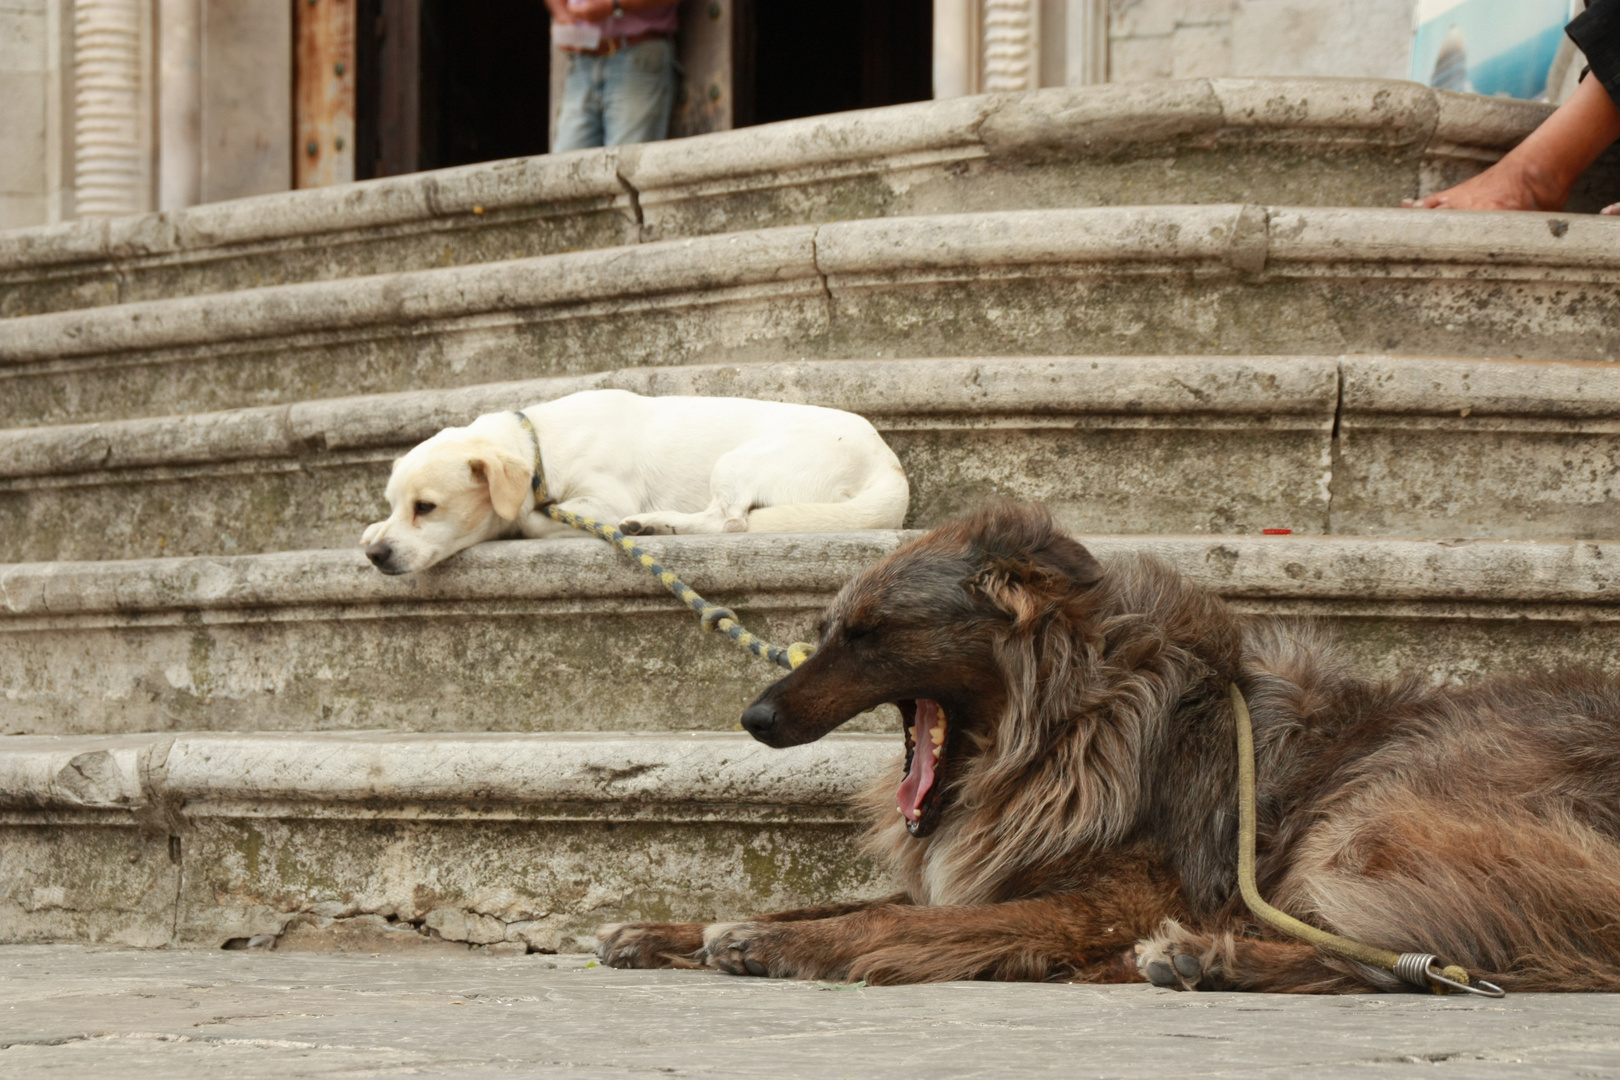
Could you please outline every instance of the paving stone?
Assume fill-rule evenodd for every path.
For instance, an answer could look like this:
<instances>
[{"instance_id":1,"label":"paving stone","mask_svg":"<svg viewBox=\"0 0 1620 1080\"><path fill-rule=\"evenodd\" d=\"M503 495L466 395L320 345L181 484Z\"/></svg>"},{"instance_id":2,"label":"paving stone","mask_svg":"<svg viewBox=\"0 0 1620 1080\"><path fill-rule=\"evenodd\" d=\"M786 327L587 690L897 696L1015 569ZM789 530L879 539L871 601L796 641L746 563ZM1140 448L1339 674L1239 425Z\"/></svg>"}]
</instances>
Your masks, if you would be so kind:
<instances>
[{"instance_id":1,"label":"paving stone","mask_svg":"<svg viewBox=\"0 0 1620 1080\"><path fill-rule=\"evenodd\" d=\"M129 952L61 946L0 947L0 1067L17 1080L91 1074L282 1080L336 1076L472 1076L939 1077L1059 1076L1154 1080L1166 1075L1200 1078L1309 1076L1335 1080L1423 1074L1509 1080L1620 1076L1620 995L1515 995L1497 1003L1411 994L1334 997L1179 993L1151 987L973 983L875 989L740 978L705 972L620 972L563 957L450 954L338 957L249 952Z\"/></svg>"}]
</instances>

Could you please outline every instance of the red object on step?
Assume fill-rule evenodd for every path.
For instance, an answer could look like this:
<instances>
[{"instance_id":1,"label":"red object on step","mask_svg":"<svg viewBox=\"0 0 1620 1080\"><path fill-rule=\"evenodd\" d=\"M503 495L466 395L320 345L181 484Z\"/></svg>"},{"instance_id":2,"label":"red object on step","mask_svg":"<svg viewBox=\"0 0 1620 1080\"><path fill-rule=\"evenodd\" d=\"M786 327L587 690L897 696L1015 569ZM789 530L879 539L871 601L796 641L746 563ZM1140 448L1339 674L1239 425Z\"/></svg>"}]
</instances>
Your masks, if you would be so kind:
<instances>
[{"instance_id":1,"label":"red object on step","mask_svg":"<svg viewBox=\"0 0 1620 1080\"><path fill-rule=\"evenodd\" d=\"M1267 528L1262 530L1263 535L1273 535L1277 536L1290 535L1293 530L1284 528Z\"/></svg>"}]
</instances>

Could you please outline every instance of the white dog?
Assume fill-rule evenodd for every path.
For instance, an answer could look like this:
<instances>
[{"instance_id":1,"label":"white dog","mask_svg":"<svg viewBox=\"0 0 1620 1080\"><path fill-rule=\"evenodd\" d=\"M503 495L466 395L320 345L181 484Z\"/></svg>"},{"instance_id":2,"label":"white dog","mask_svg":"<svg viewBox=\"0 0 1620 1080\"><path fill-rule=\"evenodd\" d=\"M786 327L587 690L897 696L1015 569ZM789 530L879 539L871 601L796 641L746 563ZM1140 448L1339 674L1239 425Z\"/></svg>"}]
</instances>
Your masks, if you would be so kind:
<instances>
[{"instance_id":1,"label":"white dog","mask_svg":"<svg viewBox=\"0 0 1620 1080\"><path fill-rule=\"evenodd\" d=\"M546 517L536 500L548 498L571 511L619 526L625 534L836 531L901 527L908 506L910 489L899 460L868 421L851 413L820 407L732 398L644 397L618 389L580 392L516 412L486 414L467 426L443 430L397 459L385 493L393 513L363 532L366 555L384 574L420 571L473 544L500 537L582 537L587 535Z\"/></svg>"}]
</instances>

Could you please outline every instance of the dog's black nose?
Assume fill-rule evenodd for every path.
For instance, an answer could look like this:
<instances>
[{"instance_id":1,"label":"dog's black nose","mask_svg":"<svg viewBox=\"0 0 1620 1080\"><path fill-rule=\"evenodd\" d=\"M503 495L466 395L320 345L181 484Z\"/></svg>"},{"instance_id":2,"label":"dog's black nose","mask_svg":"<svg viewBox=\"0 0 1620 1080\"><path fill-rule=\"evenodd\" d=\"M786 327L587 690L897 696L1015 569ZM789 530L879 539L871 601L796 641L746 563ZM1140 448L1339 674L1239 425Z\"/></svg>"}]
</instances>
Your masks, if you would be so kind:
<instances>
[{"instance_id":1,"label":"dog's black nose","mask_svg":"<svg viewBox=\"0 0 1620 1080\"><path fill-rule=\"evenodd\" d=\"M758 740L769 744L779 720L778 712L768 704L754 703L741 716L741 726Z\"/></svg>"},{"instance_id":2,"label":"dog's black nose","mask_svg":"<svg viewBox=\"0 0 1620 1080\"><path fill-rule=\"evenodd\" d=\"M393 553L391 546L385 541L379 541L369 545L365 549L366 556L375 566L382 567L391 557Z\"/></svg>"}]
</instances>

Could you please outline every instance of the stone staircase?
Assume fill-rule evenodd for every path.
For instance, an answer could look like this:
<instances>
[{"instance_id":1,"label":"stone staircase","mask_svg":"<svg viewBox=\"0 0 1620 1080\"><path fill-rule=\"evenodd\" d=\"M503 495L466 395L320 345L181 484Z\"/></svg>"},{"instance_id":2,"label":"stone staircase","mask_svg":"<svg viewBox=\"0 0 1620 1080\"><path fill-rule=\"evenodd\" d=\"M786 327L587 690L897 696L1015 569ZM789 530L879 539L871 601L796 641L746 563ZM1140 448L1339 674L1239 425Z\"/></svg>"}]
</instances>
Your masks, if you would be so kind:
<instances>
[{"instance_id":1,"label":"stone staircase","mask_svg":"<svg viewBox=\"0 0 1620 1080\"><path fill-rule=\"evenodd\" d=\"M879 873L860 856L849 800L899 749L886 708L809 747L771 752L734 731L737 714L774 672L698 632L687 611L600 543L484 544L413 580L379 576L355 550L395 455L445 424L590 387L754 396L840 406L870 416L900 455L914 484L909 528L927 528L994 492L1043 500L1098 553L1153 550L1246 611L1326 619L1367 670L1467 681L1493 671L1585 663L1614 668L1620 617L1615 483L1620 432L1620 221L1568 215L1419 214L1388 206L1481 168L1541 119L1544 108L1367 80L1202 80L948 101L827 117L632 148L499 163L132 218L0 234L0 354L0 940L377 949L460 943L497 950L582 948L596 923L631 917L706 918L877 890ZM804 638L831 592L907 534L661 538L647 546L773 641ZM1620 186L1609 161L1588 177L1587 209Z\"/></svg>"}]
</instances>

